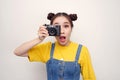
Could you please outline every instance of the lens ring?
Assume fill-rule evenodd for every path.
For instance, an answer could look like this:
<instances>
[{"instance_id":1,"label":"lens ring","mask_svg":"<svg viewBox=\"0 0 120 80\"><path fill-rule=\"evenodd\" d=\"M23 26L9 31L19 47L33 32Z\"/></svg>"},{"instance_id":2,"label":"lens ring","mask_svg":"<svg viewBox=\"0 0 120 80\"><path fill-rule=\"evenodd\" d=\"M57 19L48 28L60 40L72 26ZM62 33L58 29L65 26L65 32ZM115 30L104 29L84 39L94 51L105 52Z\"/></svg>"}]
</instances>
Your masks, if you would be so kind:
<instances>
[{"instance_id":1,"label":"lens ring","mask_svg":"<svg viewBox=\"0 0 120 80\"><path fill-rule=\"evenodd\" d=\"M57 32L55 28L51 28L50 30L49 28L49 35L53 36L56 35Z\"/></svg>"}]
</instances>

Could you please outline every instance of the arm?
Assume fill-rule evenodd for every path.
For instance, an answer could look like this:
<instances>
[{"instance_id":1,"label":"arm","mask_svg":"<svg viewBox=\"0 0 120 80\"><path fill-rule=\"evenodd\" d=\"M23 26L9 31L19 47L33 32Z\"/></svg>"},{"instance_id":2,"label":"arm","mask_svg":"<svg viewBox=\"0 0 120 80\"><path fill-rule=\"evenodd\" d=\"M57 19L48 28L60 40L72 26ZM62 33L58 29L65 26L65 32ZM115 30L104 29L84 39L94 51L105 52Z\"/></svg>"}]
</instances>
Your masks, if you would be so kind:
<instances>
[{"instance_id":1,"label":"arm","mask_svg":"<svg viewBox=\"0 0 120 80\"><path fill-rule=\"evenodd\" d=\"M14 54L18 56L20 56L27 57L28 55L28 50L29 50L34 46L41 42L42 41L38 38L35 39L27 42L26 42L21 45L14 50Z\"/></svg>"},{"instance_id":2,"label":"arm","mask_svg":"<svg viewBox=\"0 0 120 80\"><path fill-rule=\"evenodd\" d=\"M92 66L91 60L88 49L85 47L84 48L84 54L82 56L82 61L83 61L81 65L81 71L82 69L81 73L82 71L83 80L96 80L95 74Z\"/></svg>"},{"instance_id":3,"label":"arm","mask_svg":"<svg viewBox=\"0 0 120 80\"><path fill-rule=\"evenodd\" d=\"M31 48L40 43L48 36L48 32L45 28L44 26L41 26L38 31L38 38L32 40L24 43L18 47L14 50L14 54L18 56L27 57L28 56L28 52Z\"/></svg>"}]
</instances>

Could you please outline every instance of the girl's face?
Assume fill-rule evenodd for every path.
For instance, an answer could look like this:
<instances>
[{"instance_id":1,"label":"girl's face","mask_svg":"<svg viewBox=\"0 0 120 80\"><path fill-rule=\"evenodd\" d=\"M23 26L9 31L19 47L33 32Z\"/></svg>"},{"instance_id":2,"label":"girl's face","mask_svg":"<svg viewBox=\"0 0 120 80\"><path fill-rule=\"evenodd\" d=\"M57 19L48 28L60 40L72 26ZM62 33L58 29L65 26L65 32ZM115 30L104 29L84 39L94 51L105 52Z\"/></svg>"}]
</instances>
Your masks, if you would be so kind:
<instances>
[{"instance_id":1,"label":"girl's face","mask_svg":"<svg viewBox=\"0 0 120 80\"><path fill-rule=\"evenodd\" d=\"M61 32L60 36L57 36L55 37L59 44L63 46L65 46L69 45L70 41L70 37L72 29L71 25L70 24L70 23L67 18L63 16L61 16L57 17L55 20L54 18L53 25L60 25L61 27Z\"/></svg>"}]
</instances>

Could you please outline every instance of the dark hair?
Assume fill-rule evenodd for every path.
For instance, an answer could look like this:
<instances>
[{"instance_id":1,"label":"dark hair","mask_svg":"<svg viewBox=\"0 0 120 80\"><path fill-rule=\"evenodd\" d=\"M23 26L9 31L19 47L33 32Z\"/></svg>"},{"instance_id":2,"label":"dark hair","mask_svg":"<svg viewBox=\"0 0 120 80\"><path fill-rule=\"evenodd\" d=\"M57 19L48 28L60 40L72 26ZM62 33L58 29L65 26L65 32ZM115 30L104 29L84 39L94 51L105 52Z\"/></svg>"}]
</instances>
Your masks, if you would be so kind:
<instances>
[{"instance_id":1,"label":"dark hair","mask_svg":"<svg viewBox=\"0 0 120 80\"><path fill-rule=\"evenodd\" d=\"M59 16L63 16L67 18L69 21L71 25L72 28L73 26L73 22L71 22L77 20L77 14L68 14L64 12L60 12L56 14L52 13L49 13L47 17L48 20L50 20L50 24L53 24L54 19Z\"/></svg>"}]
</instances>

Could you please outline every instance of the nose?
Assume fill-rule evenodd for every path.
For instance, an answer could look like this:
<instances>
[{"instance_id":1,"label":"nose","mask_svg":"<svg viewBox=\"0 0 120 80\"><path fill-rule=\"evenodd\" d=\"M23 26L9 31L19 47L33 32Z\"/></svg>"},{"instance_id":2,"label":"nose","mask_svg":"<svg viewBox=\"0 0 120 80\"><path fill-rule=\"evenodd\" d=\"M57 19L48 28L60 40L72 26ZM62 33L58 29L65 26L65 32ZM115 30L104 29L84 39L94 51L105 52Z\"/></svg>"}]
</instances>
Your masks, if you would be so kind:
<instances>
[{"instance_id":1,"label":"nose","mask_svg":"<svg viewBox=\"0 0 120 80\"><path fill-rule=\"evenodd\" d=\"M61 27L61 34L65 34L63 33L65 32L62 26Z\"/></svg>"}]
</instances>

